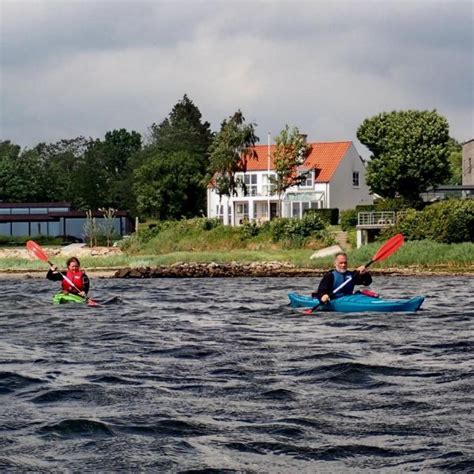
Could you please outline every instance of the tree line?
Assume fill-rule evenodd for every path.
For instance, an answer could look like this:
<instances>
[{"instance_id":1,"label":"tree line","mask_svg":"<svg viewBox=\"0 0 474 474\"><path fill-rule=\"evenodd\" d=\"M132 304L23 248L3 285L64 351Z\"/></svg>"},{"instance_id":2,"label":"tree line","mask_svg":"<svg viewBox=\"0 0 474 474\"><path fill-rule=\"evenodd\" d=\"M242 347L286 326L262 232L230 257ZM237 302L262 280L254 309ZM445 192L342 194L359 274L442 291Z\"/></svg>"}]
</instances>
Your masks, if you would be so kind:
<instances>
[{"instance_id":1,"label":"tree line","mask_svg":"<svg viewBox=\"0 0 474 474\"><path fill-rule=\"evenodd\" d=\"M32 148L24 149L8 140L0 141L0 202L40 202L59 201L70 202L76 209L83 210L107 207L128 211L143 218L172 219L189 218L206 214L206 190L211 179L220 196L234 196L239 188L245 189L245 185L235 177L237 172L245 171L245 163L254 157L253 146L258 143L255 123L247 123L240 109L224 120L217 132L212 132L208 121L204 121L198 108L185 94L162 122L151 124L147 138L137 132L124 129L108 131L102 139L80 137L61 140L55 143L40 143ZM449 136L448 122L435 111L400 111L380 114L364 121L357 131L357 137L372 153L367 169L367 181L372 192L388 198L402 197L412 202L418 201L422 192L432 185L460 182L460 145ZM286 188L299 183L305 177L294 173L310 149L302 140L298 128L286 126L276 137L272 159L275 165L274 189L280 200Z\"/></svg>"}]
</instances>

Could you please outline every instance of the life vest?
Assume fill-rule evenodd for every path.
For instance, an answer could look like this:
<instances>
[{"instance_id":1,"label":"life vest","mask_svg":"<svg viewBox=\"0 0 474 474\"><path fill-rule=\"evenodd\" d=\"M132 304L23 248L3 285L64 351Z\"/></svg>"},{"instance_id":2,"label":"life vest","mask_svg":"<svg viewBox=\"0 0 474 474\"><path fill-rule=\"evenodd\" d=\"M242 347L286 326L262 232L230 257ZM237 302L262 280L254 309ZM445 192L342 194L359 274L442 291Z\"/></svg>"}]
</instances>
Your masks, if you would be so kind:
<instances>
[{"instance_id":1,"label":"life vest","mask_svg":"<svg viewBox=\"0 0 474 474\"><path fill-rule=\"evenodd\" d=\"M77 293L77 289L84 292L84 271L73 272L68 270L65 275L70 281L74 283L75 286L73 286L65 279L62 280L62 289L67 292Z\"/></svg>"},{"instance_id":2,"label":"life vest","mask_svg":"<svg viewBox=\"0 0 474 474\"><path fill-rule=\"evenodd\" d=\"M332 271L333 277L333 291L341 285L345 281L350 277L353 279L348 283L340 290L335 294L336 298L346 295L352 294L354 290L353 273L354 272L348 271L344 273L341 273L335 270Z\"/></svg>"}]
</instances>

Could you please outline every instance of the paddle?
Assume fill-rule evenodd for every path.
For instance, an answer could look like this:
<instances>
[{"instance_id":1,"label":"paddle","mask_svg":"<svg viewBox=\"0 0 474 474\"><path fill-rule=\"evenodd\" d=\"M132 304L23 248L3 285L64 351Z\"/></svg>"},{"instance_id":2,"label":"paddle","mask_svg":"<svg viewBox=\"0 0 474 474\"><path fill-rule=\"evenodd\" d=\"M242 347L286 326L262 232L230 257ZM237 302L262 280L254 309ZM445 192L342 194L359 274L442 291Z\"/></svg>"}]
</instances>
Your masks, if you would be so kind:
<instances>
[{"instance_id":1,"label":"paddle","mask_svg":"<svg viewBox=\"0 0 474 474\"><path fill-rule=\"evenodd\" d=\"M374 256L365 266L367 268L374 263L378 261L384 260L394 253L404 242L404 238L402 234L397 234L392 237L381 246ZM348 278L331 293L335 294L347 285L352 279L352 277ZM326 303L320 303L309 310L304 311L306 314L310 314L317 310L320 307Z\"/></svg>"},{"instance_id":2,"label":"paddle","mask_svg":"<svg viewBox=\"0 0 474 474\"><path fill-rule=\"evenodd\" d=\"M49 259L47 255L40 245L30 239L26 244L27 249L35 256L39 259L46 262L51 266L55 266ZM65 281L79 292L81 291L67 276L62 273L58 271L58 272ZM94 306L98 305L98 303L90 298L85 296L85 300L89 306Z\"/></svg>"}]
</instances>

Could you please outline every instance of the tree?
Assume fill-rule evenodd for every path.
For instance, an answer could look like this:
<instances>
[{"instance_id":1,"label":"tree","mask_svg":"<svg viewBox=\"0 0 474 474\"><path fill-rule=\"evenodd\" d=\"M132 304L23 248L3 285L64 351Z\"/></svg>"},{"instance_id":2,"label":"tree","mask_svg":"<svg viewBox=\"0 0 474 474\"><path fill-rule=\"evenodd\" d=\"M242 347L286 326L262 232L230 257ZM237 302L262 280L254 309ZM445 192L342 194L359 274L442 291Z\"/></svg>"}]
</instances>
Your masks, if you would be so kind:
<instances>
[{"instance_id":1,"label":"tree","mask_svg":"<svg viewBox=\"0 0 474 474\"><path fill-rule=\"evenodd\" d=\"M178 219L184 217L189 218L203 213L205 209L201 206L202 182L202 176L199 162L195 160L189 151L179 151L172 153L168 153L150 148L146 151L150 154L145 158L143 163L135 172L134 181L135 191L137 198L137 208L140 215L162 219Z\"/></svg>"},{"instance_id":2,"label":"tree","mask_svg":"<svg viewBox=\"0 0 474 474\"><path fill-rule=\"evenodd\" d=\"M462 185L462 146L456 140L452 139L451 144L450 152L448 157L450 169L450 176L448 176L444 184L453 185Z\"/></svg>"},{"instance_id":3,"label":"tree","mask_svg":"<svg viewBox=\"0 0 474 474\"><path fill-rule=\"evenodd\" d=\"M202 124L200 111L185 94L183 99L175 105L167 118L160 125L152 124L151 129L151 136L145 148L133 158L132 163L135 170L134 175L134 189L136 194L138 211L144 215L158 217L162 219L171 218L190 217L201 215L205 208L206 188L204 181L208 161L207 154L212 135L208 121Z\"/></svg>"},{"instance_id":4,"label":"tree","mask_svg":"<svg viewBox=\"0 0 474 474\"><path fill-rule=\"evenodd\" d=\"M276 175L276 178L270 178L270 182L274 185L274 190L278 196L280 211L279 213L281 217L281 198L285 191L292 186L297 185L305 180L310 170L298 174L297 168L302 165L310 150L310 146L306 142L305 138L299 131L297 127L290 129L287 124L284 129L275 137L275 150L272 155L272 159Z\"/></svg>"},{"instance_id":5,"label":"tree","mask_svg":"<svg viewBox=\"0 0 474 474\"><path fill-rule=\"evenodd\" d=\"M21 147L8 141L2 141L0 144L0 201L9 202L37 202L45 199L45 178L40 156L35 149L21 151Z\"/></svg>"},{"instance_id":6,"label":"tree","mask_svg":"<svg viewBox=\"0 0 474 474\"><path fill-rule=\"evenodd\" d=\"M245 189L245 184L235 179L235 173L241 171L245 171L247 160L257 156L253 148L259 139L255 134L255 130L256 124L245 124L245 118L239 109L234 115L223 121L220 130L216 135L210 146L209 155L210 162L208 180L214 179L217 192L219 196L228 195L226 196L236 195L238 187L241 186Z\"/></svg>"},{"instance_id":7,"label":"tree","mask_svg":"<svg viewBox=\"0 0 474 474\"><path fill-rule=\"evenodd\" d=\"M450 146L449 127L446 119L434 111L423 111L410 110L402 111L385 112L364 121L357 131L358 140L371 151L372 155L367 167L367 182L372 193L376 193L387 198L402 197L415 204L421 202L420 193L424 192L430 187L443 183L450 174L449 161Z\"/></svg>"},{"instance_id":8,"label":"tree","mask_svg":"<svg viewBox=\"0 0 474 474\"><path fill-rule=\"evenodd\" d=\"M91 139L87 139L82 136L72 139L63 139L55 143L49 144L41 143L34 148L39 153L44 167L48 201L63 201L71 203L75 207L80 208L84 206L87 208L87 204L82 196L84 188L90 185L90 176L84 174L85 157L86 153L95 142ZM94 166L92 176L97 176L101 173L100 166Z\"/></svg>"},{"instance_id":9,"label":"tree","mask_svg":"<svg viewBox=\"0 0 474 474\"><path fill-rule=\"evenodd\" d=\"M202 116L200 111L189 98L185 94L182 100L175 105L167 118L158 125L152 123L151 130L150 145L161 151L169 152L184 151L189 151L199 159L204 168L207 168L207 153L212 137L209 122L202 122Z\"/></svg>"},{"instance_id":10,"label":"tree","mask_svg":"<svg viewBox=\"0 0 474 474\"><path fill-rule=\"evenodd\" d=\"M104 140L95 142L89 149L86 157L90 165L100 170L103 177L102 187L101 191L102 199L98 206L111 207L124 210L132 210L135 206L135 197L132 192L133 186L133 167L132 163L135 156L142 148L142 136L137 132L123 129L110 131L105 134Z\"/></svg>"}]
</instances>

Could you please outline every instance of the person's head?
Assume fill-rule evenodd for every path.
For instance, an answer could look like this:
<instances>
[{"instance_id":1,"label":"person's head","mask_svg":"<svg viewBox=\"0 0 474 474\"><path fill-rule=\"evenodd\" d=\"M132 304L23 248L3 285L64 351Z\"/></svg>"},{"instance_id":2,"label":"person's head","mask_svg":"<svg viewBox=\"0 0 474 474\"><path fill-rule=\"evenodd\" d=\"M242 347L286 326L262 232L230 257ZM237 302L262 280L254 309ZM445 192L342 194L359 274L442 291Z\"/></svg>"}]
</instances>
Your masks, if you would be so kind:
<instances>
[{"instance_id":1,"label":"person's head","mask_svg":"<svg viewBox=\"0 0 474 474\"><path fill-rule=\"evenodd\" d=\"M67 269L71 271L79 271L80 269L80 262L78 258L76 257L72 257L68 259L66 263L67 265Z\"/></svg>"},{"instance_id":2,"label":"person's head","mask_svg":"<svg viewBox=\"0 0 474 474\"><path fill-rule=\"evenodd\" d=\"M347 267L348 263L347 254L344 252L338 252L335 256L334 264L337 271L341 273L345 273L347 271Z\"/></svg>"}]
</instances>

